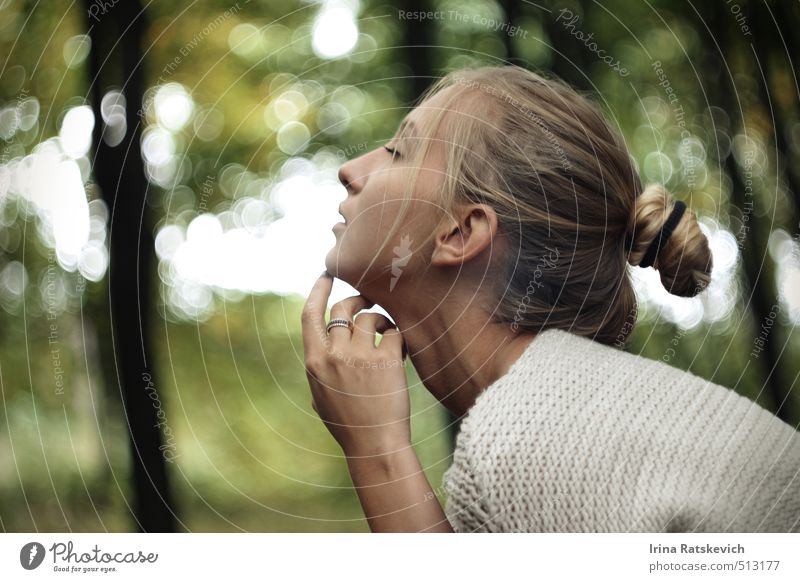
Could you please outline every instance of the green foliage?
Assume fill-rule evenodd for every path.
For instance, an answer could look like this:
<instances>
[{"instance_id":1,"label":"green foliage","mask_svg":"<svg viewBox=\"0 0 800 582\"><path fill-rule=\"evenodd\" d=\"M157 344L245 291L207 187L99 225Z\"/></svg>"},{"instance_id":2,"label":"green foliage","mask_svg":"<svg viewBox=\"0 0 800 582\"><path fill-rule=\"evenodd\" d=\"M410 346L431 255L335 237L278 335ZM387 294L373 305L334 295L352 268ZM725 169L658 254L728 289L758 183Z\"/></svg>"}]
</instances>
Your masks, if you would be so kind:
<instances>
[{"instance_id":1,"label":"green foliage","mask_svg":"<svg viewBox=\"0 0 800 582\"><path fill-rule=\"evenodd\" d=\"M301 157L327 150L343 160L346 153L375 147L390 137L415 97L404 37L408 23L397 19L397 7L374 1L361 1L358 44L349 58L326 60L314 55L311 38L316 2L150 2L142 63L150 92L166 83L179 83L189 92L198 115L175 134L176 154L186 162L183 170L147 195L159 223L186 223L198 214L205 177L216 177L209 197L202 200L208 211L226 210L237 198L270 184L290 154L282 151L269 121L269 105L300 81L305 103L297 117L309 130L310 142ZM190 531L368 531L338 447L311 408L299 326L302 297L265 295L222 304L215 314L201 323L166 317L165 307L152 314L154 377L168 425L175 438L175 461L168 464L183 529ZM742 127L748 127L761 156L756 214L766 235L780 228L792 235L797 231L796 207L783 176L770 175L766 168L789 165L772 143L771 114L759 100L749 44L742 42L728 56L732 67L744 71L741 112L725 111L707 101L717 79L704 78L709 40L691 10L666 2L645 3L621 0L601 5L588 2L546 3L547 11L525 3L515 23L527 34L506 38L504 32L450 21L434 23L428 62L434 74L476 62L499 62L512 55L534 70L552 68L583 80L625 135L635 159L647 179L660 178L701 214L734 232L741 224L741 212L732 206L731 177L722 160ZM97 333L108 324L107 280L85 284L75 274L62 272L64 308L48 319L42 294L49 249L38 234L36 219L7 202L0 207L0 271L13 260L25 264L30 284L18 300L0 308L0 528L6 531L131 531L130 447L111 352L111 338ZM82 4L51 2L47 6L12 0L0 8L0 108L34 95L41 109L35 125L2 142L2 163L31 153L38 142L58 133L65 111L84 102L91 88L77 35L86 33ZM628 349L733 388L774 411L781 404L763 389L769 370L767 356L751 356L759 327L744 268L736 271L734 308L722 323L703 323L689 332L650 316L639 322ZM424 388L409 363L415 445L434 489L449 464L451 442L443 409ZM659 59L682 106L688 127L703 146L703 159L692 184L679 151L681 135L651 63ZM632 72L627 78L616 74L553 19L565 5L582 14L579 26ZM502 19L507 3L488 1L475 4L439 1L437 8ZM782 355L800 351L792 322L783 313L771 333ZM800 398L791 390L800 364L791 361L775 374L790 395L784 406L795 420L800 416ZM772 72L775 103L789 111L796 99L788 73ZM329 131L323 112L343 110L347 121L342 132ZM775 262L766 257L758 271L769 290L778 277ZM574 59L572 67L559 66L561 52ZM224 168L236 167L236 180L226 180ZM798 149L795 121L792 148L795 163ZM767 235L754 242L766 254ZM142 122L154 124L154 112L149 109ZM59 392L57 367L65 380ZM99 194L87 184L89 198Z\"/></svg>"}]
</instances>

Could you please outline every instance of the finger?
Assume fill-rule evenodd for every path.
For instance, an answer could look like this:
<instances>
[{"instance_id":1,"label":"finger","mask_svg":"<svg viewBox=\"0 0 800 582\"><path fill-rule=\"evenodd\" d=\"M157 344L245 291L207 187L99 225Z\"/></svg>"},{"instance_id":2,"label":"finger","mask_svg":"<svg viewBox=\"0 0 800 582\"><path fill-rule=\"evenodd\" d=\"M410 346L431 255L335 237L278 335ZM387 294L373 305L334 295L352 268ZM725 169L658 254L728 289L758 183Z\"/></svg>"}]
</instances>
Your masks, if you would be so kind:
<instances>
[{"instance_id":1,"label":"finger","mask_svg":"<svg viewBox=\"0 0 800 582\"><path fill-rule=\"evenodd\" d=\"M396 328L392 328L383 333L379 348L382 349L386 348L392 353L401 353L401 359L405 360L408 354L408 348L401 332Z\"/></svg>"},{"instance_id":2,"label":"finger","mask_svg":"<svg viewBox=\"0 0 800 582\"><path fill-rule=\"evenodd\" d=\"M362 310L373 306L375 304L362 295L357 295L345 299L335 304L331 307L331 319L343 319L354 322L355 314ZM330 335L334 340L344 338L349 339L352 333L350 329L342 326L337 326L330 329Z\"/></svg>"},{"instance_id":3,"label":"finger","mask_svg":"<svg viewBox=\"0 0 800 582\"><path fill-rule=\"evenodd\" d=\"M359 346L376 348L375 341L376 337L376 333L384 334L387 330L395 328L395 324L388 318L381 313L359 313L355 321L352 343Z\"/></svg>"},{"instance_id":4,"label":"finger","mask_svg":"<svg viewBox=\"0 0 800 582\"><path fill-rule=\"evenodd\" d=\"M301 319L305 357L320 355L324 348L323 343L326 338L326 330L325 313L332 286L333 278L325 271L317 280L311 290L302 312Z\"/></svg>"}]
</instances>

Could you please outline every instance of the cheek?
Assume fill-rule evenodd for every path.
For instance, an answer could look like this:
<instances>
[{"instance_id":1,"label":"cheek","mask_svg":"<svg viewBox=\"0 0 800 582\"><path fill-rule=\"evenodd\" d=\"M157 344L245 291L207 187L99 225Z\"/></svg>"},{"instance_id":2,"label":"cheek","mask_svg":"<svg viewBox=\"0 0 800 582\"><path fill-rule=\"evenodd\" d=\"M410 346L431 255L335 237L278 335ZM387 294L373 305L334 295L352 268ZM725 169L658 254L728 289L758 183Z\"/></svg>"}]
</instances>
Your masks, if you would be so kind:
<instances>
[{"instance_id":1,"label":"cheek","mask_svg":"<svg viewBox=\"0 0 800 582\"><path fill-rule=\"evenodd\" d=\"M348 226L337 233L335 251L333 255L341 267L345 267L349 270L367 270L374 273L381 271L385 272L401 263L411 264L417 260L418 247L428 235L435 219L439 213L439 205L431 201L435 196L422 195L418 190L428 191L432 185L431 172L422 169L400 225L392 237L376 257L377 251L383 244L399 215L404 203L407 173L399 169L396 171L387 171L379 178L375 175L371 184L357 195L357 201L348 222Z\"/></svg>"},{"instance_id":2,"label":"cheek","mask_svg":"<svg viewBox=\"0 0 800 582\"><path fill-rule=\"evenodd\" d=\"M386 192L385 195L376 195L363 198L357 209L357 214L348 228L353 227L353 237L373 251L377 250L395 223L402 209L402 200L398 198L392 198L392 193ZM400 225L400 233L405 226Z\"/></svg>"},{"instance_id":3,"label":"cheek","mask_svg":"<svg viewBox=\"0 0 800 582\"><path fill-rule=\"evenodd\" d=\"M392 241L385 244L379 255L375 255L383 244L396 217L395 213L388 212L386 208L380 209L376 207L365 212L356 220L340 233L339 241L342 252L355 262L366 265L373 261L373 268L378 268L388 263L387 257L391 256L393 246ZM402 231L402 227L393 238L397 239Z\"/></svg>"},{"instance_id":4,"label":"cheek","mask_svg":"<svg viewBox=\"0 0 800 582\"><path fill-rule=\"evenodd\" d=\"M341 274L360 278L365 272L374 274L385 273L399 260L415 251L414 242L418 234L407 228L405 220L389 242L384 243L399 211L399 202L385 204L376 204L366 209L344 228L337 229L336 244L329 256L337 263Z\"/></svg>"}]
</instances>

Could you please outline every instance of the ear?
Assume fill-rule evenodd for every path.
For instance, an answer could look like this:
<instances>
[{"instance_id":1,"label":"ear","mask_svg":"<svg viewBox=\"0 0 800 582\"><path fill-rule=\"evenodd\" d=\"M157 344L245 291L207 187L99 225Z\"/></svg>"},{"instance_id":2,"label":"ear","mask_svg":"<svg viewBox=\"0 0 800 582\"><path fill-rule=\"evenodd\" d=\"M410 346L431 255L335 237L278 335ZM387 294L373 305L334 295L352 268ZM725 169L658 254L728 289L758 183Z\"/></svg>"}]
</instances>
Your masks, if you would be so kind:
<instances>
[{"instance_id":1,"label":"ear","mask_svg":"<svg viewBox=\"0 0 800 582\"><path fill-rule=\"evenodd\" d=\"M470 204L457 207L453 215L449 216L445 222L436 233L435 244L431 260L432 266L459 266L469 261L497 242L495 236L498 230L498 221L496 213L491 206L484 204Z\"/></svg>"}]
</instances>

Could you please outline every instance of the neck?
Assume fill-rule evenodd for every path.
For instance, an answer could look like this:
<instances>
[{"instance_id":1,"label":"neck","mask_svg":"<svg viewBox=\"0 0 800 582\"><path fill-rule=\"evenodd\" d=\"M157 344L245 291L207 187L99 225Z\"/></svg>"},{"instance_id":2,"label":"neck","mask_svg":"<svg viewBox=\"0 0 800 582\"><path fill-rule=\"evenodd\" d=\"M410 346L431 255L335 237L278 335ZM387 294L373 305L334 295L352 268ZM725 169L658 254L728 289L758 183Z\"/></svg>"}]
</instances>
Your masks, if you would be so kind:
<instances>
[{"instance_id":1,"label":"neck","mask_svg":"<svg viewBox=\"0 0 800 582\"><path fill-rule=\"evenodd\" d=\"M478 306L474 294L471 304L468 296L462 301L448 297L448 301L423 303L407 301L398 307L382 305L391 316L401 332L408 348L410 358L422 382L430 392L457 417L462 417L474 403L480 393L507 372L513 363L520 357L535 335L527 333L515 333L508 323L492 323L488 313Z\"/></svg>"}]
</instances>

